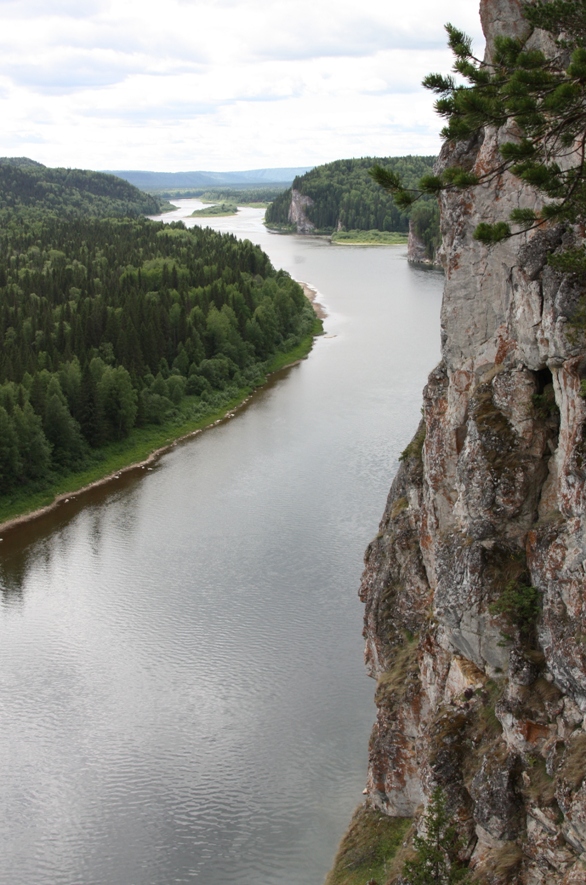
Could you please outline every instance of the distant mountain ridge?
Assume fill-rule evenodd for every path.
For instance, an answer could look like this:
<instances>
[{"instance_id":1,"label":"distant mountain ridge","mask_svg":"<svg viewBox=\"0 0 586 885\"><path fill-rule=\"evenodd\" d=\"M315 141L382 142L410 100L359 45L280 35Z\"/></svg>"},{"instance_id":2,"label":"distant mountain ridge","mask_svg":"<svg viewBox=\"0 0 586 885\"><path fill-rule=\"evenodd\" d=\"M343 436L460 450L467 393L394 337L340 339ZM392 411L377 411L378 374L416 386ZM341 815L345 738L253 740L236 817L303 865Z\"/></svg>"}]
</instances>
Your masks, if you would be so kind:
<instances>
[{"instance_id":1,"label":"distant mountain ridge","mask_svg":"<svg viewBox=\"0 0 586 885\"><path fill-rule=\"evenodd\" d=\"M111 174L123 179L141 189L185 188L202 186L280 184L290 185L296 177L304 174L314 167L290 167L268 168L252 170L224 172L202 171L168 172L160 172L133 170L104 170L105 174Z\"/></svg>"}]
</instances>

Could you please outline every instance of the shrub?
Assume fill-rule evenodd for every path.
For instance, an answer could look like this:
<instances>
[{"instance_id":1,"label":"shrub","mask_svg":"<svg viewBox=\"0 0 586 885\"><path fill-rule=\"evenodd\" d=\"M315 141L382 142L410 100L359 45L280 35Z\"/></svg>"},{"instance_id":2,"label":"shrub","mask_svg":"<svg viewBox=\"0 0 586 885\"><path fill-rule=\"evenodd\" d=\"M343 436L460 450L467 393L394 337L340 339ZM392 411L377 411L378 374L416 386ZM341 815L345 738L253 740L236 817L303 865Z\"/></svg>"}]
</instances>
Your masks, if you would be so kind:
<instances>
[{"instance_id":1,"label":"shrub","mask_svg":"<svg viewBox=\"0 0 586 885\"><path fill-rule=\"evenodd\" d=\"M506 618L511 627L518 628L522 636L527 636L532 630L541 610L541 595L538 589L532 586L516 580L511 580L506 585L498 600L490 606L490 614L502 615Z\"/></svg>"}]
</instances>

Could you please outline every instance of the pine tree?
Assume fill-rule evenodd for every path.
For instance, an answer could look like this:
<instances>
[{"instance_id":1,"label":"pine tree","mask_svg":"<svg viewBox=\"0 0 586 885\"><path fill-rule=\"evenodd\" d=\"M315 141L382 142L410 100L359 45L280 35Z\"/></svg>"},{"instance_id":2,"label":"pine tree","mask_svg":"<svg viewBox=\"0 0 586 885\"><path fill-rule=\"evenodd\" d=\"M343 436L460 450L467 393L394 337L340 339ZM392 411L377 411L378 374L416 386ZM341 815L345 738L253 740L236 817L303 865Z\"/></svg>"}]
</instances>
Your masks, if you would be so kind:
<instances>
[{"instance_id":1,"label":"pine tree","mask_svg":"<svg viewBox=\"0 0 586 885\"><path fill-rule=\"evenodd\" d=\"M456 829L451 823L447 812L445 795L439 786L433 792L424 817L423 834L415 836L414 841L417 857L405 863L403 875L407 885L456 885L456 883L466 883L468 872L457 856L461 845Z\"/></svg>"},{"instance_id":2,"label":"pine tree","mask_svg":"<svg viewBox=\"0 0 586 885\"><path fill-rule=\"evenodd\" d=\"M447 167L440 175L424 175L417 189L407 189L397 174L380 166L373 167L371 175L386 190L392 194L398 207L408 208L423 194L437 194L443 190L466 188L487 182L507 171L545 194L545 206L538 212L528 209L515 209L508 218L491 225L481 223L474 233L478 240L490 244L552 221L581 222L586 214L586 4L581 0L539 0L523 4L523 14L532 29L541 29L551 35L556 51L550 55L528 46L527 41L500 36L495 39L493 57L487 63L473 56L470 38L451 24L446 25L450 46L455 57L454 70L465 82L457 82L455 77L429 74L423 84L438 95L435 109L447 122L441 134L446 141L467 141L478 135L484 127L506 128L510 139L499 145L500 156L493 167L478 175L456 165Z\"/></svg>"}]
</instances>

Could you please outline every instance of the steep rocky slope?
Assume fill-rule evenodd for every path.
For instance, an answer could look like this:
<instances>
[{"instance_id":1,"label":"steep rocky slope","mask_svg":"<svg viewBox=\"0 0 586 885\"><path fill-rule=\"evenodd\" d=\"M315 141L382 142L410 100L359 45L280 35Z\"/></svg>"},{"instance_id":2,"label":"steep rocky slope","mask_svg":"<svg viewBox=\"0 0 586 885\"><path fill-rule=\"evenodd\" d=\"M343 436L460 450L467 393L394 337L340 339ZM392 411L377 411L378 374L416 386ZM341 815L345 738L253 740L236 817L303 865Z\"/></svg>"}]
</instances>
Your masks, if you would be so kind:
<instances>
[{"instance_id":1,"label":"steep rocky slope","mask_svg":"<svg viewBox=\"0 0 586 885\"><path fill-rule=\"evenodd\" d=\"M313 204L313 200L310 196L305 196L292 187L291 194L291 200L288 215L288 222L296 226L297 233L307 234L314 232L315 226L306 215L306 209Z\"/></svg>"},{"instance_id":2,"label":"steep rocky slope","mask_svg":"<svg viewBox=\"0 0 586 885\"><path fill-rule=\"evenodd\" d=\"M555 228L516 238L490 249L471 238L477 223L501 220L516 206L537 206L538 197L507 174L467 192L442 196L442 227L446 280L442 316L442 359L424 390L424 419L393 483L379 533L367 550L360 596L365 604L366 662L376 682L377 717L370 743L367 801L390 816L419 818L433 788L440 785L463 836L475 882L533 885L586 883L586 507L586 402L580 395L581 380L586 376L586 350L570 323L581 295L579 287L547 266L547 256L574 235ZM489 48L497 33L521 34L524 26L517 0L481 0L481 16ZM472 144L445 148L439 163L461 163L476 171L486 168L496 157L499 134L488 129Z\"/></svg>"}]
</instances>

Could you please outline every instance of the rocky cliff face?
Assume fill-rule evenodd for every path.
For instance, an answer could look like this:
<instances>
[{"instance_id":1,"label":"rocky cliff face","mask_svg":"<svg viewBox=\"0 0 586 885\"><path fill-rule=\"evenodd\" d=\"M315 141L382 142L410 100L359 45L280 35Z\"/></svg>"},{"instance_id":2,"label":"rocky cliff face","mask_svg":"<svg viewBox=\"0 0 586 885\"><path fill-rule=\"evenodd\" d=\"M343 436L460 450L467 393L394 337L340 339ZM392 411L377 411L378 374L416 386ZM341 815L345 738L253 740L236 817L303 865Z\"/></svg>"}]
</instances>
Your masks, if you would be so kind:
<instances>
[{"instance_id":1,"label":"rocky cliff face","mask_svg":"<svg viewBox=\"0 0 586 885\"><path fill-rule=\"evenodd\" d=\"M367 550L360 596L365 604L366 662L376 682L377 717L370 744L367 800L390 816L419 816L434 786L444 789L450 813L460 825L475 882L533 885L586 883L586 406L579 387L586 374L586 349L569 322L583 293L547 265L547 256L574 235L556 228L516 238L489 250L471 238L477 223L505 219L514 206L537 206L536 194L505 174L486 186L443 196L442 225L446 279L442 316L442 360L424 390L424 418L396 476L378 534ZM524 26L518 0L482 0L481 16L489 46L496 33L521 33ZM440 163L460 163L478 171L496 157L499 133L488 130L474 143L444 150Z\"/></svg>"},{"instance_id":2,"label":"rocky cliff face","mask_svg":"<svg viewBox=\"0 0 586 885\"><path fill-rule=\"evenodd\" d=\"M297 233L304 234L313 233L315 226L308 218L305 211L307 207L313 205L314 202L312 198L304 195L295 189L291 190L291 202L288 215L289 222L297 226Z\"/></svg>"}]
</instances>

